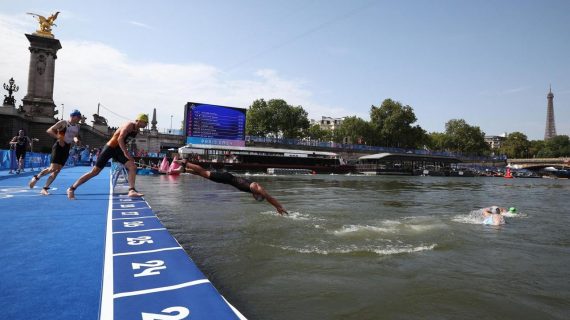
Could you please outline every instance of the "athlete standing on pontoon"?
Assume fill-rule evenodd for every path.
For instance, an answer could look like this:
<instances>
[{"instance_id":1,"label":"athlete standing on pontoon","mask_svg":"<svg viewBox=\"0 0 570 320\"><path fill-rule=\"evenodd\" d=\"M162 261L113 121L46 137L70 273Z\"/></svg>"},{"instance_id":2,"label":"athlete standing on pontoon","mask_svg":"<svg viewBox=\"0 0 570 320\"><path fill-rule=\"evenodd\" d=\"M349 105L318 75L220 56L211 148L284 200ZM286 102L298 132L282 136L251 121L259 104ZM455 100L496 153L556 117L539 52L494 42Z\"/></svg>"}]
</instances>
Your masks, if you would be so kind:
<instances>
[{"instance_id":1,"label":"athlete standing on pontoon","mask_svg":"<svg viewBox=\"0 0 570 320\"><path fill-rule=\"evenodd\" d=\"M70 114L70 120L61 120L48 129L47 133L54 138L57 139L52 148L51 159L51 163L49 167L41 171L38 175L34 175L28 185L32 189L42 176L50 174L44 186L41 191L41 195L49 195L48 191L52 182L53 182L67 161L72 143L80 144L78 137L80 128L78 123L81 119L81 113L77 110L73 110Z\"/></svg>"},{"instance_id":2,"label":"athlete standing on pontoon","mask_svg":"<svg viewBox=\"0 0 570 320\"><path fill-rule=\"evenodd\" d=\"M86 173L73 183L73 185L67 189L67 195L70 200L75 200L74 191L81 185L90 179L98 175L111 158L125 165L128 170L128 177L129 187L128 197L140 197L144 195L136 191L135 186L136 172L137 168L135 164L134 159L128 151L127 146L129 140L135 138L141 128L147 127L148 121L148 115L144 114L139 114L135 121L129 121L116 130L112 137L103 148L99 156L95 165L90 172Z\"/></svg>"},{"instance_id":3,"label":"athlete standing on pontoon","mask_svg":"<svg viewBox=\"0 0 570 320\"><path fill-rule=\"evenodd\" d=\"M277 212L281 215L288 213L277 200L270 195L259 183L250 181L250 180L236 176L227 172L213 172L205 169L198 165L188 162L186 158L182 160L177 160L178 163L182 165L179 172L184 172L186 171L218 183L222 183L231 185L240 190L240 191L252 193L253 197L258 201L262 201L265 199L276 208Z\"/></svg>"}]
</instances>

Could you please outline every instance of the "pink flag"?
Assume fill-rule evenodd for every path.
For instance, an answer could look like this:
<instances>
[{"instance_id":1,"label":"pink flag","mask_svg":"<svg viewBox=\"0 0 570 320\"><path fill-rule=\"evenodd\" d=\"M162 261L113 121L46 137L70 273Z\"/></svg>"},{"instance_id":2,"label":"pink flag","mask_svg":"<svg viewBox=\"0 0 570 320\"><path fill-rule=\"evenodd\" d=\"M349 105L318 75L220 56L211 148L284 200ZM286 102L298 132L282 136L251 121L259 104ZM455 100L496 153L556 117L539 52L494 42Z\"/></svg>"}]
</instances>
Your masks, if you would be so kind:
<instances>
[{"instance_id":1,"label":"pink flag","mask_svg":"<svg viewBox=\"0 0 570 320\"><path fill-rule=\"evenodd\" d=\"M159 170L160 173L167 173L169 170L169 161L168 161L166 156L165 155L160 165Z\"/></svg>"}]
</instances>

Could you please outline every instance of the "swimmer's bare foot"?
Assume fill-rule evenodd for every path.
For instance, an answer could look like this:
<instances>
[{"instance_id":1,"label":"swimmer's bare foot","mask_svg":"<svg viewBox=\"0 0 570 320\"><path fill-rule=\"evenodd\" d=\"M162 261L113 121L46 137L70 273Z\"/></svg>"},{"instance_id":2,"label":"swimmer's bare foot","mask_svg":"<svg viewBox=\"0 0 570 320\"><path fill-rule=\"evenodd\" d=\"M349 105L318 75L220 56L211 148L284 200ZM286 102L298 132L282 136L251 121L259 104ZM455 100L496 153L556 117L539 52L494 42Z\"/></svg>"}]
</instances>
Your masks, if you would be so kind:
<instances>
[{"instance_id":1,"label":"swimmer's bare foot","mask_svg":"<svg viewBox=\"0 0 570 320\"><path fill-rule=\"evenodd\" d=\"M69 200L74 200L76 199L74 194L75 188L71 187L67 189L67 196Z\"/></svg>"},{"instance_id":2,"label":"swimmer's bare foot","mask_svg":"<svg viewBox=\"0 0 570 320\"><path fill-rule=\"evenodd\" d=\"M31 190L35 185L39 179L37 175L34 175L30 181L28 185Z\"/></svg>"},{"instance_id":3,"label":"swimmer's bare foot","mask_svg":"<svg viewBox=\"0 0 570 320\"><path fill-rule=\"evenodd\" d=\"M41 194L46 196L49 195L48 189L50 189L45 187L43 188L42 189L40 193L41 193Z\"/></svg>"},{"instance_id":4,"label":"swimmer's bare foot","mask_svg":"<svg viewBox=\"0 0 570 320\"><path fill-rule=\"evenodd\" d=\"M129 197L141 197L145 195L141 193L140 193L134 188L130 188L128 194Z\"/></svg>"}]
</instances>

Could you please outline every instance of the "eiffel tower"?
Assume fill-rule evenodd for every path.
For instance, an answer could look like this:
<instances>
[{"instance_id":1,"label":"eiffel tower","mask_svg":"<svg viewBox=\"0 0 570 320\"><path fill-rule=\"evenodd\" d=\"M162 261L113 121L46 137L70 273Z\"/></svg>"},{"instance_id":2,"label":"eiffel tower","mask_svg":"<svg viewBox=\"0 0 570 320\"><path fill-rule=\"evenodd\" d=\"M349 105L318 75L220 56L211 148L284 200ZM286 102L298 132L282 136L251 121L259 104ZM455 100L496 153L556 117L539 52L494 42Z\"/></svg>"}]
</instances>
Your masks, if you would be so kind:
<instances>
[{"instance_id":1,"label":"eiffel tower","mask_svg":"<svg viewBox=\"0 0 570 320\"><path fill-rule=\"evenodd\" d=\"M550 88L549 92L547 96L548 103L547 104L547 111L546 126L544 140L546 140L556 136L555 120L554 117L553 98L554 96L551 90L551 85Z\"/></svg>"}]
</instances>

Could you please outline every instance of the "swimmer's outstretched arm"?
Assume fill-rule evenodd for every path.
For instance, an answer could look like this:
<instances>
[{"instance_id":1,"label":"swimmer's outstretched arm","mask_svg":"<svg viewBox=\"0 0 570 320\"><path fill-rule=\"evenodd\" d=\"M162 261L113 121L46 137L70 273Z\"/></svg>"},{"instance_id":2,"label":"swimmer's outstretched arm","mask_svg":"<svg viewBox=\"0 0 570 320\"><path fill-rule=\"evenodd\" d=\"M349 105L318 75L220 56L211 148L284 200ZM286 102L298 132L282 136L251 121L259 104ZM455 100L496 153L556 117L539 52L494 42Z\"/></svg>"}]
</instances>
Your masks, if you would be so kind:
<instances>
[{"instance_id":1,"label":"swimmer's outstretched arm","mask_svg":"<svg viewBox=\"0 0 570 320\"><path fill-rule=\"evenodd\" d=\"M280 215L288 214L288 213L279 202L266 191L262 186L257 183L252 183L250 187L250 188L254 193L261 194L270 204L274 206L277 211Z\"/></svg>"},{"instance_id":2,"label":"swimmer's outstretched arm","mask_svg":"<svg viewBox=\"0 0 570 320\"><path fill-rule=\"evenodd\" d=\"M281 215L287 214L288 216L288 213L277 200L268 194L267 193L266 200L276 208L277 212Z\"/></svg>"}]
</instances>

